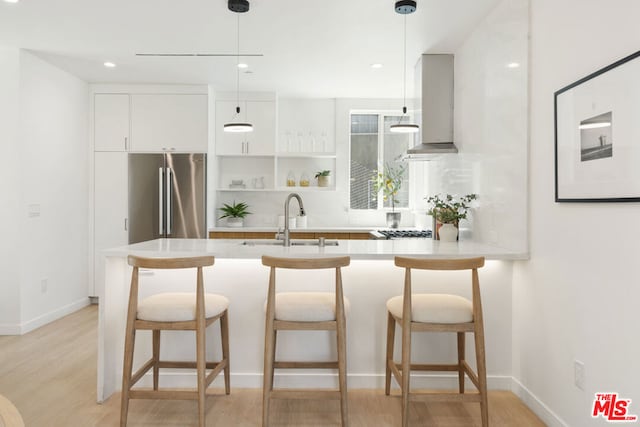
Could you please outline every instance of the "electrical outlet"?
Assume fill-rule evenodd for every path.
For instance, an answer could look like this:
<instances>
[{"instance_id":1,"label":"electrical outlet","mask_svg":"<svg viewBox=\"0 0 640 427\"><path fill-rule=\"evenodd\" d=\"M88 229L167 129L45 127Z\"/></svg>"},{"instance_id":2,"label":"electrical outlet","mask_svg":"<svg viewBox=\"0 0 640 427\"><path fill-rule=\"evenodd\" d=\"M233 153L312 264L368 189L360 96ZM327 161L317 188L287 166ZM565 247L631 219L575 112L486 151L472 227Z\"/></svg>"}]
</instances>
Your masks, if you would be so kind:
<instances>
[{"instance_id":1,"label":"electrical outlet","mask_svg":"<svg viewBox=\"0 0 640 427\"><path fill-rule=\"evenodd\" d=\"M43 278L42 280L41 278L41 292L46 294L48 285L48 280L47 278Z\"/></svg>"},{"instance_id":2,"label":"electrical outlet","mask_svg":"<svg viewBox=\"0 0 640 427\"><path fill-rule=\"evenodd\" d=\"M574 382L575 386L581 390L584 390L585 372L585 367L583 362L576 360L574 360Z\"/></svg>"}]
</instances>

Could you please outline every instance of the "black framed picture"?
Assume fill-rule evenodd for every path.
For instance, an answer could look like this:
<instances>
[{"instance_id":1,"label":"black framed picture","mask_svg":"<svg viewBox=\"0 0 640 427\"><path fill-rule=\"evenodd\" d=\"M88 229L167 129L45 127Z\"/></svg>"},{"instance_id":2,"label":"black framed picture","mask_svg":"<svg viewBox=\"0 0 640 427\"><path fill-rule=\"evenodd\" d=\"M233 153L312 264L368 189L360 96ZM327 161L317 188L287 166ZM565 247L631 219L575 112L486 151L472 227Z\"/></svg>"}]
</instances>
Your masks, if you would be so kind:
<instances>
[{"instance_id":1,"label":"black framed picture","mask_svg":"<svg viewBox=\"0 0 640 427\"><path fill-rule=\"evenodd\" d=\"M559 90L554 95L555 125L555 202L640 202L640 50Z\"/></svg>"}]
</instances>

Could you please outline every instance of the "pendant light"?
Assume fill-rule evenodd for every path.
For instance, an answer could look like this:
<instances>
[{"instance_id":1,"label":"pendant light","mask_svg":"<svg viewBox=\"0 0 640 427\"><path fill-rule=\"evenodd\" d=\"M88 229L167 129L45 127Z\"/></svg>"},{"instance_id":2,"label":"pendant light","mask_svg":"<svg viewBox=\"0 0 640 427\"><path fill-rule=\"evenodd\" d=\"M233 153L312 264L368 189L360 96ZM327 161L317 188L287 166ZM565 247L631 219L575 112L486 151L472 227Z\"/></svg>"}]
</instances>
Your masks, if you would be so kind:
<instances>
[{"instance_id":1,"label":"pendant light","mask_svg":"<svg viewBox=\"0 0 640 427\"><path fill-rule=\"evenodd\" d=\"M403 113L398 123L390 126L390 132L399 133L415 133L419 131L419 127L417 124L407 123L403 123L402 120L407 114L406 99L406 15L415 12L417 4L415 0L400 0L395 3L395 11L400 14L404 15L404 48L403 71Z\"/></svg>"},{"instance_id":2,"label":"pendant light","mask_svg":"<svg viewBox=\"0 0 640 427\"><path fill-rule=\"evenodd\" d=\"M224 124L223 130L226 132L242 133L247 132L253 132L253 127L251 123L234 121L240 119L239 91L240 57L240 14L249 11L249 2L246 0L229 0L228 4L228 8L232 11L238 14L237 19L237 52L236 59L237 57L236 68L236 101L237 103L234 116L231 121L231 122Z\"/></svg>"}]
</instances>

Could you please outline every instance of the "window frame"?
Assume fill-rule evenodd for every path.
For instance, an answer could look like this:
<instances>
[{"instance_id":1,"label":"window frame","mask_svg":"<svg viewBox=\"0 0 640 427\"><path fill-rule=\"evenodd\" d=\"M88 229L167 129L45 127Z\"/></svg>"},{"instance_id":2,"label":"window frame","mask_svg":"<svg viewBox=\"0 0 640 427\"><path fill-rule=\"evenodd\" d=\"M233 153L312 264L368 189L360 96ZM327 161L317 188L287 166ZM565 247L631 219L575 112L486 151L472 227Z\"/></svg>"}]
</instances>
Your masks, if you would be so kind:
<instances>
[{"instance_id":1,"label":"window frame","mask_svg":"<svg viewBox=\"0 0 640 427\"><path fill-rule=\"evenodd\" d=\"M380 171L384 166L384 142L385 138L384 125L384 116L402 116L401 112L397 110L385 109L354 109L349 111L349 133L348 162L349 168L348 175L349 179L348 192L348 211L352 213L377 212L391 212L393 208L384 206L384 198L380 196L381 191L378 192L377 203L377 208L356 209L351 207L351 147L352 139L351 124L353 115L378 115L377 144L377 170ZM414 203L413 198L415 182L412 164L413 162L406 162L407 166L406 177L406 181L408 181L407 194L407 207L395 207L395 211L409 211L414 210ZM414 119L413 111L409 111L406 115L410 121Z\"/></svg>"}]
</instances>

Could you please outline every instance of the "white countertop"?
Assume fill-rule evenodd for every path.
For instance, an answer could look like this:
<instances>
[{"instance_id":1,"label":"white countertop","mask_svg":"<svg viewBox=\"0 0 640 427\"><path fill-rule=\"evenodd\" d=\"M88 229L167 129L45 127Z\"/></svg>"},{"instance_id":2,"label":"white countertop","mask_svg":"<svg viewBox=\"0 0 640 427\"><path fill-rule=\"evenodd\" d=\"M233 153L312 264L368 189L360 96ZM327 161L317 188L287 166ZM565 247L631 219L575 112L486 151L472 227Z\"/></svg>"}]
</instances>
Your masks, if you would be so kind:
<instances>
[{"instance_id":1,"label":"white countertop","mask_svg":"<svg viewBox=\"0 0 640 427\"><path fill-rule=\"evenodd\" d=\"M436 258L447 258L483 256L487 259L516 260L529 258L527 254L492 245L470 241L463 241L452 243L437 241L427 238L410 238L393 240L338 240L338 246L296 246L284 247L280 245L259 244L270 240L245 240L257 243L253 245L243 245L244 240L240 239L159 239L111 249L104 251L105 256L124 256L132 254L140 256L157 257L212 255L218 258L239 259L258 259L263 255L296 257L331 256L350 256L354 259L391 259L395 256L424 256Z\"/></svg>"}]
</instances>

